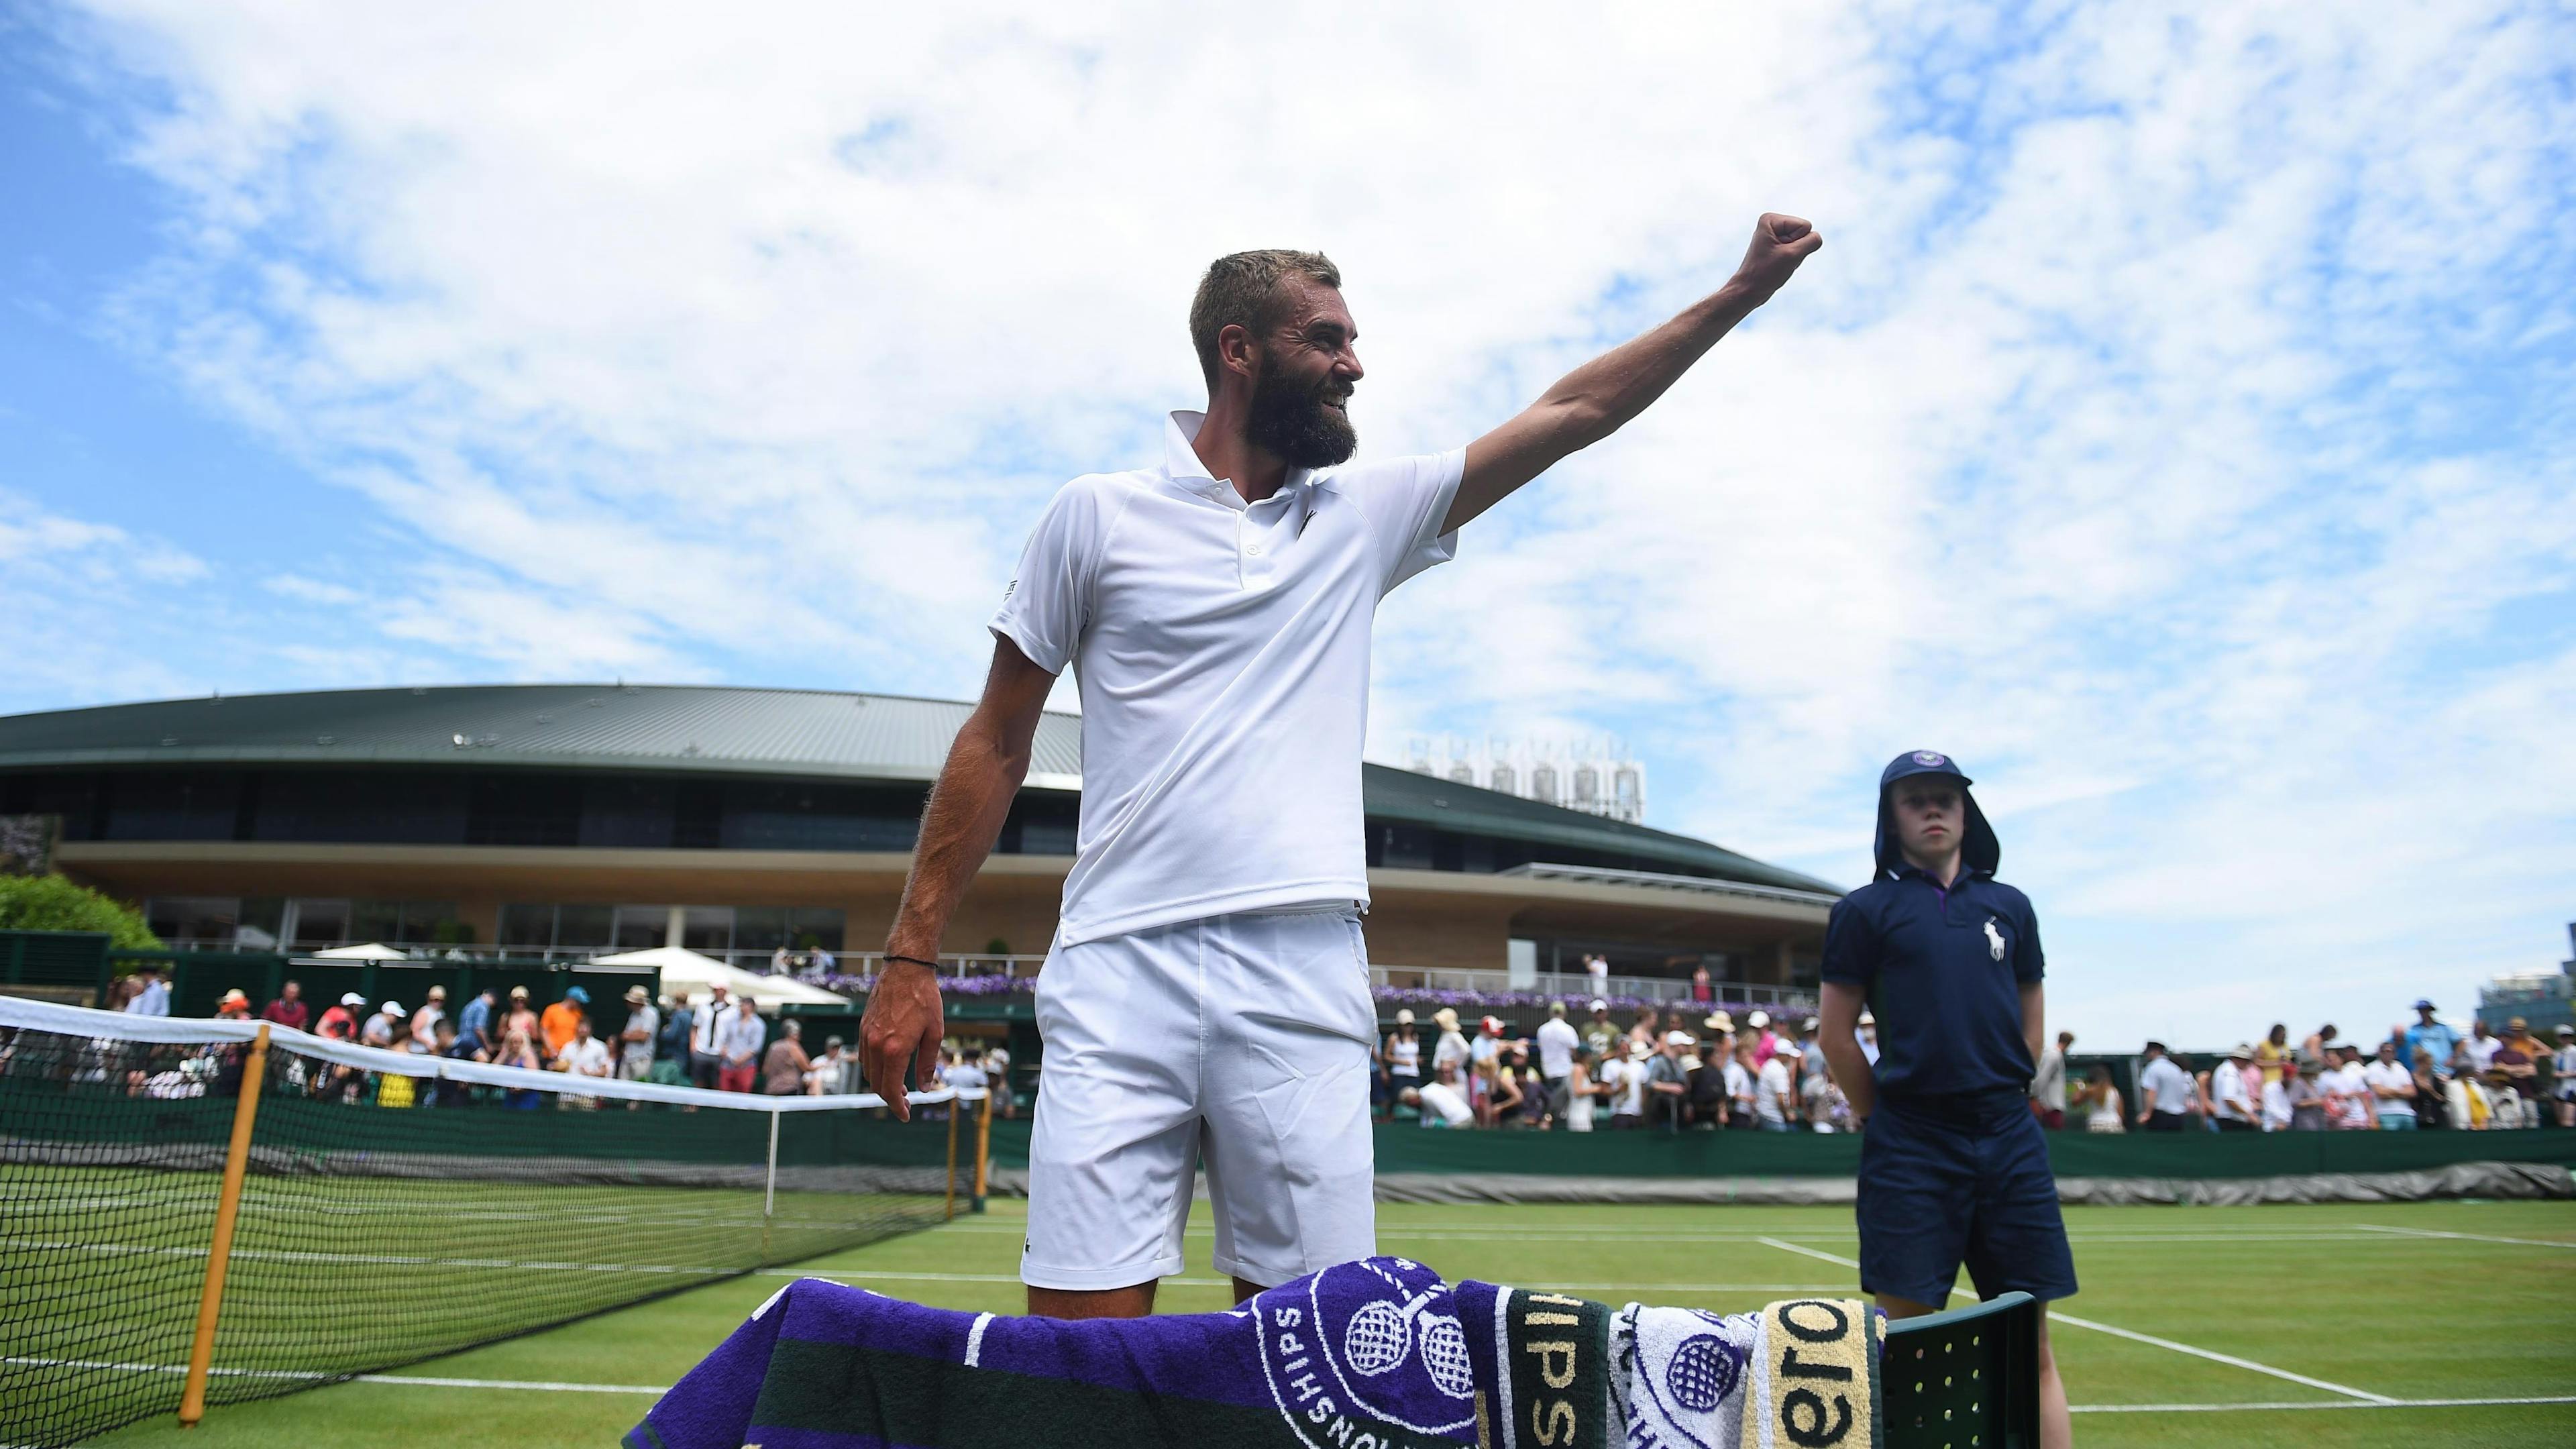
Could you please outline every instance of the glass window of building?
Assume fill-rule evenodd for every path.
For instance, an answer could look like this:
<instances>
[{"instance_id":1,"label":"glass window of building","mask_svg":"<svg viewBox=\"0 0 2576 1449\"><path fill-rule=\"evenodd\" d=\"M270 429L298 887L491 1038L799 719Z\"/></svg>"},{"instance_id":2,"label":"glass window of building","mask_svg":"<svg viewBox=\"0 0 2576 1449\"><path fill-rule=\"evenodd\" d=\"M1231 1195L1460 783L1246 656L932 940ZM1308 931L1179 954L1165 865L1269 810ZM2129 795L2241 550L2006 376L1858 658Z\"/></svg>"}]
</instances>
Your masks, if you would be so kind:
<instances>
[{"instance_id":1,"label":"glass window of building","mask_svg":"<svg viewBox=\"0 0 2576 1449\"><path fill-rule=\"evenodd\" d=\"M662 905L620 905L615 908L611 945L622 951L648 949L667 944L670 908Z\"/></svg>"},{"instance_id":2,"label":"glass window of building","mask_svg":"<svg viewBox=\"0 0 2576 1449\"><path fill-rule=\"evenodd\" d=\"M554 907L555 921L554 948L558 951L602 950L616 943L616 908L605 904L562 904ZM658 936L652 944L660 944Z\"/></svg>"},{"instance_id":3,"label":"glass window of building","mask_svg":"<svg viewBox=\"0 0 2576 1449\"><path fill-rule=\"evenodd\" d=\"M1595 769L1587 765L1578 768L1573 776L1574 798L1578 804L1589 804L1599 800L1599 775Z\"/></svg>"},{"instance_id":4,"label":"glass window of building","mask_svg":"<svg viewBox=\"0 0 2576 1449\"><path fill-rule=\"evenodd\" d=\"M790 944L800 950L811 950L819 947L837 952L844 949L846 922L843 910L820 908L792 908L789 913Z\"/></svg>"},{"instance_id":5,"label":"glass window of building","mask_svg":"<svg viewBox=\"0 0 2576 1449\"><path fill-rule=\"evenodd\" d=\"M783 907L739 907L734 910L733 949L751 953L769 953L789 944L788 909Z\"/></svg>"},{"instance_id":6,"label":"glass window of building","mask_svg":"<svg viewBox=\"0 0 2576 1449\"><path fill-rule=\"evenodd\" d=\"M1556 771L1551 765L1542 764L1534 767L1531 776L1531 798L1553 804L1558 802L1558 784Z\"/></svg>"},{"instance_id":7,"label":"glass window of building","mask_svg":"<svg viewBox=\"0 0 2576 1449\"><path fill-rule=\"evenodd\" d=\"M720 958L726 956L733 948L735 913L732 907L687 907L684 914L681 944L685 949Z\"/></svg>"},{"instance_id":8,"label":"glass window of building","mask_svg":"<svg viewBox=\"0 0 2576 1449\"><path fill-rule=\"evenodd\" d=\"M234 836L240 791L237 773L154 772L108 775L107 838L122 840L229 840Z\"/></svg>"},{"instance_id":9,"label":"glass window of building","mask_svg":"<svg viewBox=\"0 0 2576 1449\"><path fill-rule=\"evenodd\" d=\"M381 942L388 943L413 939L403 934L401 903L397 901L355 900L350 903L347 928L353 942Z\"/></svg>"},{"instance_id":10,"label":"glass window of building","mask_svg":"<svg viewBox=\"0 0 2576 1449\"><path fill-rule=\"evenodd\" d=\"M350 901L335 899L299 899L289 901L283 934L289 945L294 948L331 947L349 943Z\"/></svg>"},{"instance_id":11,"label":"glass window of building","mask_svg":"<svg viewBox=\"0 0 2576 1449\"><path fill-rule=\"evenodd\" d=\"M1515 772L1509 765L1498 765L1493 768L1490 778L1490 788L1498 792L1508 794L1516 793L1517 783Z\"/></svg>"},{"instance_id":12,"label":"glass window of building","mask_svg":"<svg viewBox=\"0 0 2576 1449\"><path fill-rule=\"evenodd\" d=\"M499 918L499 945L512 950L546 950L553 946L555 908L550 905L511 903L502 906Z\"/></svg>"},{"instance_id":13,"label":"glass window of building","mask_svg":"<svg viewBox=\"0 0 2576 1449\"><path fill-rule=\"evenodd\" d=\"M1475 773L1471 764L1461 761L1452 764L1448 772L1448 779L1456 783L1472 785L1475 781Z\"/></svg>"},{"instance_id":14,"label":"glass window of building","mask_svg":"<svg viewBox=\"0 0 2576 1449\"><path fill-rule=\"evenodd\" d=\"M280 945L286 902L284 898L267 897L242 899L232 944L244 950L274 950Z\"/></svg>"},{"instance_id":15,"label":"glass window of building","mask_svg":"<svg viewBox=\"0 0 2576 1449\"><path fill-rule=\"evenodd\" d=\"M199 945L229 945L233 942L239 919L240 900L233 898L198 897L155 897L146 902L146 920L151 932L174 950Z\"/></svg>"}]
</instances>

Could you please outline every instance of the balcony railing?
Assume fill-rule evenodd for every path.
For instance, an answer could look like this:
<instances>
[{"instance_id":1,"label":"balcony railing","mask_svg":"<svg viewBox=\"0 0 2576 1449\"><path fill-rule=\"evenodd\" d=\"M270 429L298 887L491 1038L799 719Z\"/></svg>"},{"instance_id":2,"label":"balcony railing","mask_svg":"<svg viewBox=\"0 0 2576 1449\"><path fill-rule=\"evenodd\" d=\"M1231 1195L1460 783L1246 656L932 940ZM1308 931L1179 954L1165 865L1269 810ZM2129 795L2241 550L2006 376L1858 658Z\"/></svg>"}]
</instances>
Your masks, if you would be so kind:
<instances>
[{"instance_id":1,"label":"balcony railing","mask_svg":"<svg viewBox=\"0 0 2576 1449\"><path fill-rule=\"evenodd\" d=\"M1575 999L1593 996L1660 1004L1691 999L1694 983L1682 978L1610 975L1597 982L1585 973L1539 972L1515 984L1508 969L1427 967L1387 964L1370 967L1373 986L1395 992L1509 994ZM578 962L639 948L514 948L410 942L379 943L406 953L406 959L378 962L385 969L532 960ZM987 990L1009 990L991 978L1035 979L1047 958L1038 954L942 953L938 973L943 980L984 980ZM1718 1002L1762 1005L1799 1013L1814 1012L1818 1000L1812 989L1741 981L1712 981L1711 996ZM834 953L828 976L842 978L874 976L884 965L882 952ZM774 951L722 950L698 952L756 974L773 974ZM167 942L173 950L234 950L232 942L177 939ZM812 953L791 953L790 976L814 977ZM321 947L306 945L286 953L307 960Z\"/></svg>"}]
</instances>

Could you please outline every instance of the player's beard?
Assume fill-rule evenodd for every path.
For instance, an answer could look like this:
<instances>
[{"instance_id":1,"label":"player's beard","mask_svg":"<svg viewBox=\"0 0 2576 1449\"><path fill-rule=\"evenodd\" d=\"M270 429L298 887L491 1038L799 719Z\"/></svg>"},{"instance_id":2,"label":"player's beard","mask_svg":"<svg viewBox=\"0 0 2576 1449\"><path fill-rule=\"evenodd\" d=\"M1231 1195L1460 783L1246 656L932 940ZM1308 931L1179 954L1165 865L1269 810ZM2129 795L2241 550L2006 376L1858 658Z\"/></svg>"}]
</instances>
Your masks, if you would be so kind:
<instances>
[{"instance_id":1,"label":"player's beard","mask_svg":"<svg viewBox=\"0 0 2576 1449\"><path fill-rule=\"evenodd\" d=\"M1248 441L1295 467L1311 469L1331 467L1347 461L1356 450L1356 432L1343 409L1327 406L1327 400L1346 400L1350 390L1329 375L1312 387L1299 387L1264 358L1250 404L1247 428Z\"/></svg>"}]
</instances>

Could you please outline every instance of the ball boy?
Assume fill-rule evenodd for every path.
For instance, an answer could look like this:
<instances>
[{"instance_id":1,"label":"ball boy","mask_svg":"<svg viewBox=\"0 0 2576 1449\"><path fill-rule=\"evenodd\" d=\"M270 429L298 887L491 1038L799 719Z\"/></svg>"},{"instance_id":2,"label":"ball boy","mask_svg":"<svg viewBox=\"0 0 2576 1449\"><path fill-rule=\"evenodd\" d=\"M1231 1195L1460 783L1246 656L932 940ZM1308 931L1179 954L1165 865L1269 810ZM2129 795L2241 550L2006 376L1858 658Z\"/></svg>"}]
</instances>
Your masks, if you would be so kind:
<instances>
[{"instance_id":1,"label":"ball boy","mask_svg":"<svg viewBox=\"0 0 2576 1449\"><path fill-rule=\"evenodd\" d=\"M1862 1285L1893 1318L1929 1314L1946 1302L1963 1263L1982 1298L2020 1289L2045 1302L2072 1296L2078 1289L2042 1129L2024 1103L2044 1038L2043 956L2033 908L2021 891L1995 880L2000 842L1967 789L1971 782L1950 758L1927 749L1897 757L1881 775L1875 845L1876 879L1833 906L1822 963L1822 1033L1832 1073L1865 1131L1857 1199ZM2042 1314L2038 1345L2043 1446L2059 1449L2071 1442L2070 1419ZM1879 1055L1873 1067L1855 1032L1865 1005L1877 1016Z\"/></svg>"}]
</instances>

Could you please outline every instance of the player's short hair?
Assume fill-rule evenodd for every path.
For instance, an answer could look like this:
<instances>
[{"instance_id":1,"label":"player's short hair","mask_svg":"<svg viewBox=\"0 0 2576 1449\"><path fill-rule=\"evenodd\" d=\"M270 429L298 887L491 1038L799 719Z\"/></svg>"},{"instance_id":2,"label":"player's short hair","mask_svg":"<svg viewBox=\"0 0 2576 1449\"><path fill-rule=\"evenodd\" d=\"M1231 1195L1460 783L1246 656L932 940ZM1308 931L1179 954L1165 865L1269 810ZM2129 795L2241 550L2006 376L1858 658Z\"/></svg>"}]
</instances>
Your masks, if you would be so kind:
<instances>
[{"instance_id":1,"label":"player's short hair","mask_svg":"<svg viewBox=\"0 0 2576 1449\"><path fill-rule=\"evenodd\" d=\"M1225 326L1241 325L1257 337L1265 334L1282 320L1289 301L1279 283L1295 275L1338 290L1343 283L1336 265L1322 253L1281 249L1264 249L1231 254L1213 261L1198 286L1189 313L1189 330L1208 386L1213 392L1219 375L1218 335Z\"/></svg>"}]
</instances>

